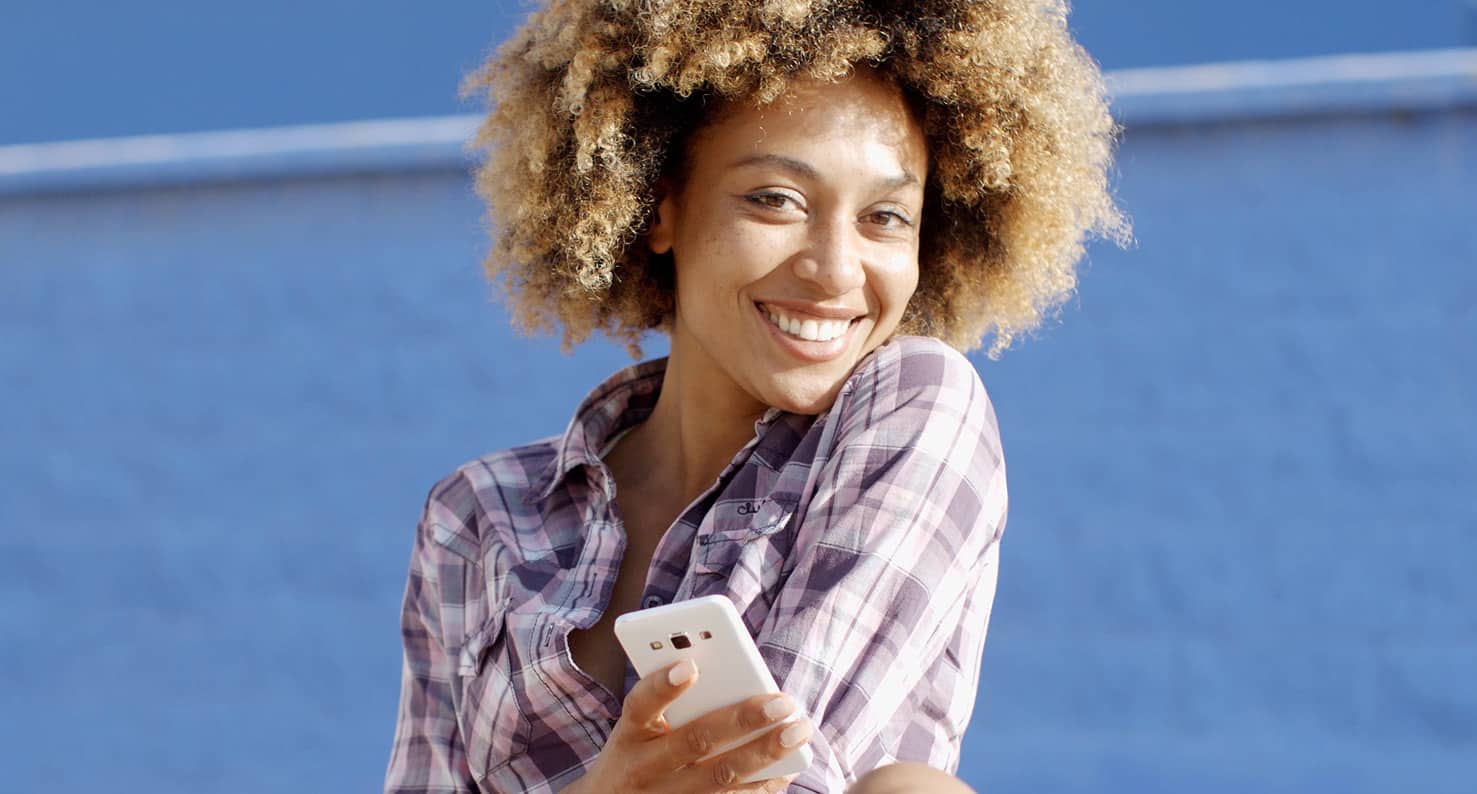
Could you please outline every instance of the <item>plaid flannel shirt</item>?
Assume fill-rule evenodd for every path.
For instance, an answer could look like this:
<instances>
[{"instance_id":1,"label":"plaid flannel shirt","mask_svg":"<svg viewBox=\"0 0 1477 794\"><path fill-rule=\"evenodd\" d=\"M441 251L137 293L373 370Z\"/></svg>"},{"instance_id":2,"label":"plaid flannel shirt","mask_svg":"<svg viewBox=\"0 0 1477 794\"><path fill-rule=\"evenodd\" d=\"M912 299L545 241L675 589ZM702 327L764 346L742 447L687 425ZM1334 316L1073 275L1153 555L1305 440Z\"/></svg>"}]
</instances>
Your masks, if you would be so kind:
<instances>
[{"instance_id":1,"label":"plaid flannel shirt","mask_svg":"<svg viewBox=\"0 0 1477 794\"><path fill-rule=\"evenodd\" d=\"M718 593L733 601L781 689L793 696L815 724L813 765L792 784L792 792L839 792L864 772L898 759L924 762L953 773L975 698L980 660L996 584L999 541L1006 515L1005 473L995 414L969 360L935 338L897 337L858 363L829 411L814 417L769 410L756 424L754 438L663 536L651 564L641 604L651 606ZM599 456L608 439L647 419L661 387L664 359L623 369L586 397L564 435L473 460L433 487L416 533L402 616L404 655L401 698L385 789L394 792L555 792L583 775L607 739L622 706L611 692L574 665L567 641L569 631L596 623L620 566L625 540L612 508L614 482Z\"/></svg>"}]
</instances>

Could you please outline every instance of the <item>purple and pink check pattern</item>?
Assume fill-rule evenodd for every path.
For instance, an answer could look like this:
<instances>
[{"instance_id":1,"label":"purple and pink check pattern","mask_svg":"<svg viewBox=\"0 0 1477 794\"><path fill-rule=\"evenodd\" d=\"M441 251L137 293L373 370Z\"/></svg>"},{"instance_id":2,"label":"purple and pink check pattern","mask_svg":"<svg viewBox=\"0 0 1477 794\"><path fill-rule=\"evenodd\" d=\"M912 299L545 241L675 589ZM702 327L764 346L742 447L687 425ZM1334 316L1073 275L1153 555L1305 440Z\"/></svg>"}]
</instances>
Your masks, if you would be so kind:
<instances>
[{"instance_id":1,"label":"purple and pink check pattern","mask_svg":"<svg viewBox=\"0 0 1477 794\"><path fill-rule=\"evenodd\" d=\"M814 722L813 765L791 785L794 792L841 792L862 773L895 760L920 761L953 772L975 698L980 659L995 590L999 544L1007 506L1005 472L994 411L971 363L936 339L899 336L861 361L827 413L813 417L770 410L756 425L754 438L666 533L654 555L643 597L644 607L720 593L734 602L781 689L793 696ZM402 617L404 660L400 703L385 792L553 792L581 777L599 752L621 711L616 697L573 663L566 639L571 630L596 623L619 568L625 539L612 507L614 484L599 455L608 439L646 419L658 396L666 361L652 361L621 371L588 395L564 435L474 460L433 487L416 533Z\"/></svg>"}]
</instances>

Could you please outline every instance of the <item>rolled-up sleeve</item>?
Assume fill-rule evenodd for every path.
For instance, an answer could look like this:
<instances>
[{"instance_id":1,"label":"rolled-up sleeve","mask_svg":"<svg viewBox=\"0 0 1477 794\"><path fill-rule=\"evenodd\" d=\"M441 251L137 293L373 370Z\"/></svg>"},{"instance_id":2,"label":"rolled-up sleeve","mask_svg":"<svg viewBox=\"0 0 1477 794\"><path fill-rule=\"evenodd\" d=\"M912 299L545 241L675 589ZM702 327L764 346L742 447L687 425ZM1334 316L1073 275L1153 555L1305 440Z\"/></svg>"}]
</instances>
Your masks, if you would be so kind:
<instances>
[{"instance_id":1,"label":"rolled-up sleeve","mask_svg":"<svg viewBox=\"0 0 1477 794\"><path fill-rule=\"evenodd\" d=\"M432 539L433 496L417 528L402 611L403 665L398 716L384 788L386 794L443 794L447 792L474 792L478 790L470 773L460 737L452 693L458 671L444 644L441 577L448 569L457 569L461 561Z\"/></svg>"},{"instance_id":2,"label":"rolled-up sleeve","mask_svg":"<svg viewBox=\"0 0 1477 794\"><path fill-rule=\"evenodd\" d=\"M939 344L916 339L858 375L837 405L834 453L816 465L812 500L799 516L794 562L759 634L760 649L782 689L798 699L818 727L811 744L815 762L792 786L797 791L839 792L865 772L893 761L918 761L952 773L957 767L960 742L974 705L981 654L995 591L999 544L1007 509L1005 473L994 412L972 365L963 356Z\"/></svg>"}]
</instances>

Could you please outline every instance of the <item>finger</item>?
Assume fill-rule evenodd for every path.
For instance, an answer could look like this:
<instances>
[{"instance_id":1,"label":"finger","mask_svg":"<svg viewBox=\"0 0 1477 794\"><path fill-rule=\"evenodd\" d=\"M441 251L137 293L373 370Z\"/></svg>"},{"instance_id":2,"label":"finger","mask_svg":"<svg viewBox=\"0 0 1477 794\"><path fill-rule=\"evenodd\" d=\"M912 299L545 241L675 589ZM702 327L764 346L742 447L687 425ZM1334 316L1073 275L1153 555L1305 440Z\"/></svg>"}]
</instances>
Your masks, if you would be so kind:
<instances>
[{"instance_id":1,"label":"finger","mask_svg":"<svg viewBox=\"0 0 1477 794\"><path fill-rule=\"evenodd\" d=\"M787 791L790 784L799 777L797 774L788 776L772 778L747 784L738 784L723 790L723 794L782 794Z\"/></svg>"},{"instance_id":2,"label":"finger","mask_svg":"<svg viewBox=\"0 0 1477 794\"><path fill-rule=\"evenodd\" d=\"M698 675L697 667L691 659L684 659L656 673L642 677L625 697L618 726L649 738L665 734L668 730L663 714L668 706L680 695L692 686Z\"/></svg>"},{"instance_id":3,"label":"finger","mask_svg":"<svg viewBox=\"0 0 1477 794\"><path fill-rule=\"evenodd\" d=\"M782 694L756 696L732 705L713 710L677 729L662 740L668 755L668 763L674 768L701 761L715 751L764 728L776 725L792 716L797 708L793 699Z\"/></svg>"},{"instance_id":4,"label":"finger","mask_svg":"<svg viewBox=\"0 0 1477 794\"><path fill-rule=\"evenodd\" d=\"M754 740L705 761L686 767L673 776L679 783L677 789L687 791L744 790L741 781L761 771L808 743L812 735L813 728L808 720L802 718L773 728ZM763 791L757 783L749 785Z\"/></svg>"},{"instance_id":5,"label":"finger","mask_svg":"<svg viewBox=\"0 0 1477 794\"><path fill-rule=\"evenodd\" d=\"M781 777L768 779L757 784L757 788L754 789L755 794L780 794L786 791L791 783L799 777L798 773Z\"/></svg>"}]
</instances>

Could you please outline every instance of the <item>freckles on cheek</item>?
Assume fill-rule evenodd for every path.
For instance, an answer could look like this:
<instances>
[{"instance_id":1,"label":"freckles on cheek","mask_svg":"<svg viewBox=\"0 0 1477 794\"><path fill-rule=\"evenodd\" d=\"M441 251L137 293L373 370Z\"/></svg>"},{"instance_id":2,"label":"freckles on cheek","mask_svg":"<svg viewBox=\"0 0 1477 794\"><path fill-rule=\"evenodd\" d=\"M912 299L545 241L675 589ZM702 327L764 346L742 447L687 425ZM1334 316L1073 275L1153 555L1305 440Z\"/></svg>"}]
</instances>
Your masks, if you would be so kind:
<instances>
[{"instance_id":1,"label":"freckles on cheek","mask_svg":"<svg viewBox=\"0 0 1477 794\"><path fill-rule=\"evenodd\" d=\"M904 298L910 297L916 290L920 276L919 266L916 259L908 258L900 258L878 272L881 282L880 291L884 291L891 297L900 296Z\"/></svg>"}]
</instances>

